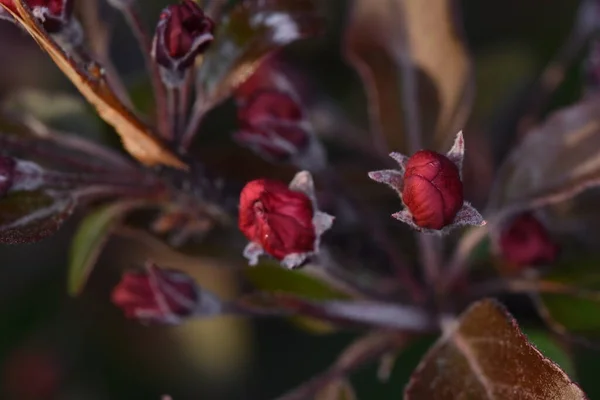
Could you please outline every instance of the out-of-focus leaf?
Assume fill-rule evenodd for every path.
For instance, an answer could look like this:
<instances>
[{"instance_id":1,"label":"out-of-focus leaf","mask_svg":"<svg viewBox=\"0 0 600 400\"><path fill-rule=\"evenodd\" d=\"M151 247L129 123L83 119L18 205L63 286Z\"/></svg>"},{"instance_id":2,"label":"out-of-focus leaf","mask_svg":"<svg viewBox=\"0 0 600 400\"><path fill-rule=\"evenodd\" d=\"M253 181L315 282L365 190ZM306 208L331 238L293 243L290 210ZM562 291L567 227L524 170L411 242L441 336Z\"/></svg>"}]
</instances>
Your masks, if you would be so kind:
<instances>
[{"instance_id":1,"label":"out-of-focus leaf","mask_svg":"<svg viewBox=\"0 0 600 400\"><path fill-rule=\"evenodd\" d=\"M102 128L97 117L89 108L86 103L81 97L66 93L51 93L36 89L28 88L13 93L6 98L2 108L7 112L13 114L27 116L32 115L38 120L56 129L73 132L97 139L101 137Z\"/></svg>"},{"instance_id":2,"label":"out-of-focus leaf","mask_svg":"<svg viewBox=\"0 0 600 400\"><path fill-rule=\"evenodd\" d=\"M272 265L263 263L255 267L245 269L244 273L247 279L258 289L265 292L278 293L285 293L303 297L307 299L314 300L349 299L349 295L333 288L324 282L305 273L301 270L289 270L277 265ZM305 330L313 333L324 334L335 332L336 330L335 326L318 319L301 317L294 317L289 319L297 326Z\"/></svg>"},{"instance_id":3,"label":"out-of-focus leaf","mask_svg":"<svg viewBox=\"0 0 600 400\"><path fill-rule=\"evenodd\" d=\"M317 394L314 399L317 400L356 400L357 398L355 391L350 382L346 379L337 379L329 384Z\"/></svg>"},{"instance_id":4,"label":"out-of-focus leaf","mask_svg":"<svg viewBox=\"0 0 600 400\"><path fill-rule=\"evenodd\" d=\"M368 96L373 131L381 131L390 146L395 150L407 152L407 146L402 137L402 66L410 63L425 76L414 75L419 78L416 83L419 96L425 146L441 150L450 146L455 134L460 130L470 110L474 92L472 65L461 36L461 28L457 26L455 4L448 0L355 0L346 34L345 50L346 56L362 78Z\"/></svg>"},{"instance_id":5,"label":"out-of-focus leaf","mask_svg":"<svg viewBox=\"0 0 600 400\"><path fill-rule=\"evenodd\" d=\"M600 184L600 159L597 152L600 147L600 98L592 98L557 112L550 116L543 124L527 134L523 141L510 155L502 167L490 197L488 213L507 213L554 203L573 197L587 188Z\"/></svg>"},{"instance_id":6,"label":"out-of-focus leaf","mask_svg":"<svg viewBox=\"0 0 600 400\"><path fill-rule=\"evenodd\" d=\"M567 353L563 347L552 338L550 333L546 330L534 329L527 329L523 328L522 330L528 338L542 354L555 362L566 373L571 377L575 377L575 367L571 355Z\"/></svg>"},{"instance_id":7,"label":"out-of-focus leaf","mask_svg":"<svg viewBox=\"0 0 600 400\"><path fill-rule=\"evenodd\" d=\"M186 169L186 165L163 144L159 140L150 129L125 106L111 88L106 80L103 69L99 64L89 63L85 69L75 63L45 31L21 0L13 0L19 13L14 13L10 9L5 8L48 54L65 75L70 79L87 101L93 105L100 116L113 127L120 136L126 150L139 161L147 165L158 165L162 164L177 168Z\"/></svg>"},{"instance_id":8,"label":"out-of-focus leaf","mask_svg":"<svg viewBox=\"0 0 600 400\"><path fill-rule=\"evenodd\" d=\"M15 244L32 243L45 238L55 233L66 219L70 216L77 202L68 195L47 191L33 191L31 192L14 192L0 200L0 243Z\"/></svg>"},{"instance_id":9,"label":"out-of-focus leaf","mask_svg":"<svg viewBox=\"0 0 600 400\"><path fill-rule=\"evenodd\" d=\"M236 5L220 24L215 35L215 40L206 53L197 78L200 90L207 104L215 104L225 99L235 88L246 80L256 69L265 56L271 52L297 40L318 34L323 26L318 14L315 0L263 0L261 1L243 1Z\"/></svg>"},{"instance_id":10,"label":"out-of-focus leaf","mask_svg":"<svg viewBox=\"0 0 600 400\"><path fill-rule=\"evenodd\" d=\"M340 299L349 299L350 296L341 291L335 289L323 282L305 273L301 270L291 270L283 268L278 265L270 265L264 263L255 267L245 269L244 273L248 280L258 289L264 292L293 294L314 301Z\"/></svg>"},{"instance_id":11,"label":"out-of-focus leaf","mask_svg":"<svg viewBox=\"0 0 600 400\"><path fill-rule=\"evenodd\" d=\"M520 331L516 321L501 305L493 300L485 299L471 306L459 319L456 325L441 338L427 354L414 373L405 391L406 400L455 399L552 399L563 400L586 399L585 393L554 363L539 352Z\"/></svg>"},{"instance_id":12,"label":"out-of-focus leaf","mask_svg":"<svg viewBox=\"0 0 600 400\"><path fill-rule=\"evenodd\" d=\"M543 277L546 281L569 285L582 292L578 295L574 293L556 294L546 293L540 294L537 298L541 316L546 318L551 327L563 330L568 333L592 337L600 337L600 259L588 259L557 265L550 275Z\"/></svg>"},{"instance_id":13,"label":"out-of-focus leaf","mask_svg":"<svg viewBox=\"0 0 600 400\"><path fill-rule=\"evenodd\" d=\"M134 208L142 206L146 203L139 201L123 201L106 205L101 207L87 215L81 222L75 235L71 243L69 258L68 290L71 295L78 295L83 288L110 234L111 229L130 211Z\"/></svg>"}]
</instances>

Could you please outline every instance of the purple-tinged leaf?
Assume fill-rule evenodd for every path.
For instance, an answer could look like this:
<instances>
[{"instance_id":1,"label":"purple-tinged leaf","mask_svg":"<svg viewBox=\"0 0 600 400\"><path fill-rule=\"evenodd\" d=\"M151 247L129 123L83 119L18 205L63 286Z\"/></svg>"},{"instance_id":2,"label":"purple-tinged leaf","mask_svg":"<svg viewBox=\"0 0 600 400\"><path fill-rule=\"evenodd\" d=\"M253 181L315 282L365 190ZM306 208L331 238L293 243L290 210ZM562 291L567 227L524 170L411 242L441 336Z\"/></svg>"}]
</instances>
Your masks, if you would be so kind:
<instances>
[{"instance_id":1,"label":"purple-tinged leaf","mask_svg":"<svg viewBox=\"0 0 600 400\"><path fill-rule=\"evenodd\" d=\"M405 390L405 400L454 399L546 399L567 400L586 399L585 393L553 362L541 354L527 339L520 330L515 320L500 304L493 300L486 299L472 305L444 334L426 355L414 373Z\"/></svg>"},{"instance_id":2,"label":"purple-tinged leaf","mask_svg":"<svg viewBox=\"0 0 600 400\"><path fill-rule=\"evenodd\" d=\"M511 213L555 203L574 197L588 188L600 185L600 164L598 156L600 145L600 98L594 97L583 101L553 114L541 125L526 135L525 139L509 156L502 166L490 197L487 213L498 213L498 217Z\"/></svg>"},{"instance_id":3,"label":"purple-tinged leaf","mask_svg":"<svg viewBox=\"0 0 600 400\"><path fill-rule=\"evenodd\" d=\"M206 53L197 78L197 83L205 104L213 105L225 99L233 90L247 79L258 67L266 55L294 41L318 34L323 29L314 0L271 0L253 1L243 0L220 22L215 35L215 39Z\"/></svg>"},{"instance_id":4,"label":"purple-tinged leaf","mask_svg":"<svg viewBox=\"0 0 600 400\"><path fill-rule=\"evenodd\" d=\"M76 201L68 195L60 192L46 191L33 191L31 192L14 192L0 200L0 243L11 244L19 244L37 242L55 233L74 210Z\"/></svg>"},{"instance_id":5,"label":"purple-tinged leaf","mask_svg":"<svg viewBox=\"0 0 600 400\"><path fill-rule=\"evenodd\" d=\"M471 108L474 92L472 65L461 36L461 28L456 25L457 12L454 2L447 0L424 1L420 0L356 0L351 11L345 38L345 54L362 79L368 97L372 131L380 134L384 146L405 152L409 149L402 137L403 128L402 113L403 102L399 87L408 91L407 84L414 84L419 92L421 117L424 132L433 132L435 136L422 139L425 147L439 150L449 147L454 134L461 129ZM434 87L435 93L429 93L428 85ZM407 70L416 72L408 77ZM433 98L438 101L425 103ZM424 76L415 73L420 71Z\"/></svg>"}]
</instances>

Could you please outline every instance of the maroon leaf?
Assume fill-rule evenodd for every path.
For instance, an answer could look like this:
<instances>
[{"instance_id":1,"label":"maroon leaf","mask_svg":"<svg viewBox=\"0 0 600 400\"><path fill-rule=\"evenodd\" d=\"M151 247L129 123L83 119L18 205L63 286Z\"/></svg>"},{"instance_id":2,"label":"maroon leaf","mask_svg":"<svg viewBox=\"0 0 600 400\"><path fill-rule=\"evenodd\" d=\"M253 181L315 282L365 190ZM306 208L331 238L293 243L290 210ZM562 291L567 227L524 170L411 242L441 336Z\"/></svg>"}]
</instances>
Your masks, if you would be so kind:
<instances>
[{"instance_id":1,"label":"maroon leaf","mask_svg":"<svg viewBox=\"0 0 600 400\"><path fill-rule=\"evenodd\" d=\"M574 197L586 189L600 184L600 166L597 155L597 150L600 145L600 99L591 98L552 114L543 124L529 132L523 141L510 155L501 168L490 197L488 212L498 213L500 216L530 208L538 207L559 202Z\"/></svg>"},{"instance_id":2,"label":"maroon leaf","mask_svg":"<svg viewBox=\"0 0 600 400\"><path fill-rule=\"evenodd\" d=\"M48 191L33 191L31 192L15 192L0 200L0 243L13 244L32 243L45 238L55 233L66 219L70 216L74 209L76 202L73 198L64 193Z\"/></svg>"},{"instance_id":3,"label":"maroon leaf","mask_svg":"<svg viewBox=\"0 0 600 400\"><path fill-rule=\"evenodd\" d=\"M264 0L262 1L242 1L221 22L215 34L215 40L205 55L203 64L198 75L198 83L205 103L214 104L226 98L236 86L242 83L256 70L263 58L271 52L299 39L320 33L322 24L313 0Z\"/></svg>"},{"instance_id":4,"label":"maroon leaf","mask_svg":"<svg viewBox=\"0 0 600 400\"><path fill-rule=\"evenodd\" d=\"M586 399L585 393L553 362L542 355L527 339L521 332L515 320L500 304L493 300L485 299L471 306L436 344L426 355L414 373L405 391L406 400L457 399L553 399L557 400Z\"/></svg>"}]
</instances>

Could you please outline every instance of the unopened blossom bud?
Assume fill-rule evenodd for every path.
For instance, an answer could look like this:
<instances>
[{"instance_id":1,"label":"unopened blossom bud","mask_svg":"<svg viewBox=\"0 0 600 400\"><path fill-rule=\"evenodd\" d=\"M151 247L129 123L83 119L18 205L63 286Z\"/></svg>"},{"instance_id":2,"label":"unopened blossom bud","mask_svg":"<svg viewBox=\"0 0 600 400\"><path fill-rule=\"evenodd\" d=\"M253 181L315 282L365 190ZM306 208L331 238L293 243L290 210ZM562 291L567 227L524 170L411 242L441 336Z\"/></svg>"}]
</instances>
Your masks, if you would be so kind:
<instances>
[{"instance_id":1,"label":"unopened blossom bud","mask_svg":"<svg viewBox=\"0 0 600 400\"><path fill-rule=\"evenodd\" d=\"M402 192L402 197L406 206L411 213L415 224L422 228L439 230L452 223L459 210L462 208L464 199L463 192L463 186L457 166L449 160L446 156L432 151L422 150L410 157L405 165L404 184Z\"/></svg>"},{"instance_id":2,"label":"unopened blossom bud","mask_svg":"<svg viewBox=\"0 0 600 400\"><path fill-rule=\"evenodd\" d=\"M420 150L411 157L407 157L399 153L393 153L389 155L400 164L400 170L385 170L369 172L369 177L375 181L387 184L397 191L406 209L392 215L397 219L420 231L428 233L446 233L453 228L464 225L473 225L480 226L486 223L482 216L468 203L464 201L463 186L461 178L462 163L464 156L464 141L462 132L459 132L452 148L446 155L427 150Z\"/></svg>"},{"instance_id":3,"label":"unopened blossom bud","mask_svg":"<svg viewBox=\"0 0 600 400\"><path fill-rule=\"evenodd\" d=\"M25 2L30 9L34 17L43 25L47 32L52 33L56 33L62 30L69 22L71 18L73 10L73 0L25 0ZM17 9L13 1L14 0L0 0L0 3L4 5L16 13Z\"/></svg>"},{"instance_id":4,"label":"unopened blossom bud","mask_svg":"<svg viewBox=\"0 0 600 400\"><path fill-rule=\"evenodd\" d=\"M200 315L204 316L218 314L221 310L221 303L212 294L201 291L191 277L179 271L168 269L162 269L149 262L144 269L126 272L112 294L112 302L122 309L127 317L137 319L146 323L169 324L178 324L184 319L193 315Z\"/></svg>"},{"instance_id":5,"label":"unopened blossom bud","mask_svg":"<svg viewBox=\"0 0 600 400\"><path fill-rule=\"evenodd\" d=\"M288 161L306 150L310 143L310 138L300 105L288 94L275 90L262 90L256 92L238 108L238 119L242 128L233 136L239 143L250 148L268 160L279 162Z\"/></svg>"},{"instance_id":6,"label":"unopened blossom bud","mask_svg":"<svg viewBox=\"0 0 600 400\"><path fill-rule=\"evenodd\" d=\"M155 60L161 68L163 79L167 85L178 86L183 78L183 72L194 64L195 57L204 52L213 39L214 23L193 0L184 0L179 4L171 5L163 10L156 28L152 49L152 54Z\"/></svg>"},{"instance_id":7,"label":"unopened blossom bud","mask_svg":"<svg viewBox=\"0 0 600 400\"><path fill-rule=\"evenodd\" d=\"M298 174L289 186L277 181L262 179L249 182L244 188L240 196L239 228L250 241L244 253L252 265L256 264L258 256L264 252L281 261L283 265L292 268L301 266L311 254L317 253L321 234L332 226L333 217L317 210L314 193L312 178L308 172L304 171Z\"/></svg>"},{"instance_id":8,"label":"unopened blossom bud","mask_svg":"<svg viewBox=\"0 0 600 400\"><path fill-rule=\"evenodd\" d=\"M530 213L525 213L518 216L509 223L501 233L499 241L499 245L502 257L511 263L521 267L532 266L551 263L557 258L559 251L559 247L551 238L547 230L535 216Z\"/></svg>"},{"instance_id":9,"label":"unopened blossom bud","mask_svg":"<svg viewBox=\"0 0 600 400\"><path fill-rule=\"evenodd\" d=\"M8 157L0 156L0 198L7 194L10 189L12 188L15 176L16 164L15 159Z\"/></svg>"}]
</instances>

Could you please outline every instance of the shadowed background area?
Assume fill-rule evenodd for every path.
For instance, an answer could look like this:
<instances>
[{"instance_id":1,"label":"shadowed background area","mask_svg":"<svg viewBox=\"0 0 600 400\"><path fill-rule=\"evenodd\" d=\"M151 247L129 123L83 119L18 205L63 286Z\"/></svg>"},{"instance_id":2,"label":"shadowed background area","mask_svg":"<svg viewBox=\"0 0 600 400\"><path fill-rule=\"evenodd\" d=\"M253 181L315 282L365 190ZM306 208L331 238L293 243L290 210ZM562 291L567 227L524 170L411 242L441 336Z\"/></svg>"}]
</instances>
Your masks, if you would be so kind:
<instances>
[{"instance_id":1,"label":"shadowed background area","mask_svg":"<svg viewBox=\"0 0 600 400\"><path fill-rule=\"evenodd\" d=\"M221 260L219 254L184 256L150 241L132 240L133 231L119 230L110 240L82 295L73 299L66 294L68 245L77 225L78 217L69 221L56 235L35 245L0 246L0 398L8 400L109 400L158 399L169 393L174 400L213 399L272 399L328 367L355 335L310 331L285 320L250 320L228 317L189 322L177 327L147 327L126 318L110 301L110 293L125 268L140 265L149 257L160 265L181 269L224 298L233 298L242 286L234 270L243 263L241 255L230 262ZM518 114L525 105L516 100L530 89L539 73L560 48L572 27L578 4L571 0L545 0L490 2L462 0L462 21L475 64L476 93L473 112L465 129L471 139L465 179L466 197L477 206L486 200L494 171L486 162L478 164L479 158L501 160L516 138ZM0 22L0 98L4 103L21 104L42 113L51 124L118 147L118 138L94 116L91 107L73 100L79 96L46 55L22 32L7 22ZM343 59L340 43L348 5L346 0L326 0L323 5L328 30L323 37L295 44L284 50L284 57L312 78L307 95L316 99L322 91L342 107L358 126L368 127L365 97L359 78ZM291 170L283 168L277 170L229 141L235 122L232 105L226 103L210 114L202 127L203 133L195 145L200 158L241 182L267 174L272 177L291 177ZM397 361L387 384L378 382L374 366L361 370L353 379L360 399L401 399L404 383L434 338L423 338L406 349ZM143 60L122 18L106 6L101 11L114 26L113 59L132 90L134 100L142 109L149 106L149 84L143 73ZM591 372L600 367L599 355L590 351L578 359L577 374L590 398L600 395L600 384ZM546 108L552 108L571 103L581 95L581 67L570 69L564 84ZM148 26L153 26L165 1L145 0L139 4ZM491 148L477 142L476 133L485 129L490 135ZM526 322L531 310L521 310Z\"/></svg>"}]
</instances>

